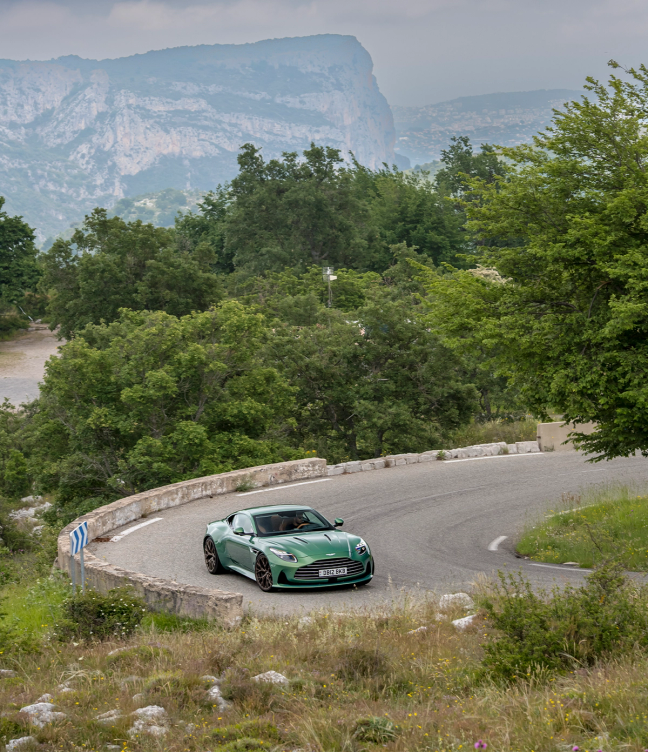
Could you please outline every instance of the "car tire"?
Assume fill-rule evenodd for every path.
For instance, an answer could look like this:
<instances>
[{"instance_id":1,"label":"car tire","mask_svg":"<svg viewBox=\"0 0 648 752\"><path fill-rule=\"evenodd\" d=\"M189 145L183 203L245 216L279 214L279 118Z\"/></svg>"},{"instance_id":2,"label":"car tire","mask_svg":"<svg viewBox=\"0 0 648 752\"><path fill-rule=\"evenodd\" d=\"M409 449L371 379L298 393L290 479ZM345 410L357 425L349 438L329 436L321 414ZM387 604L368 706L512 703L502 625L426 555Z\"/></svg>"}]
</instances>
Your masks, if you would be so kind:
<instances>
[{"instance_id":1,"label":"car tire","mask_svg":"<svg viewBox=\"0 0 648 752\"><path fill-rule=\"evenodd\" d=\"M260 589L265 592L270 592L273 588L273 579L270 564L267 558L264 554L258 554L255 564L255 579Z\"/></svg>"},{"instance_id":2,"label":"car tire","mask_svg":"<svg viewBox=\"0 0 648 752\"><path fill-rule=\"evenodd\" d=\"M205 561L206 566L210 574L215 575L223 573L225 569L221 563L214 541L211 537L207 537L204 541L204 546L203 544Z\"/></svg>"}]
</instances>

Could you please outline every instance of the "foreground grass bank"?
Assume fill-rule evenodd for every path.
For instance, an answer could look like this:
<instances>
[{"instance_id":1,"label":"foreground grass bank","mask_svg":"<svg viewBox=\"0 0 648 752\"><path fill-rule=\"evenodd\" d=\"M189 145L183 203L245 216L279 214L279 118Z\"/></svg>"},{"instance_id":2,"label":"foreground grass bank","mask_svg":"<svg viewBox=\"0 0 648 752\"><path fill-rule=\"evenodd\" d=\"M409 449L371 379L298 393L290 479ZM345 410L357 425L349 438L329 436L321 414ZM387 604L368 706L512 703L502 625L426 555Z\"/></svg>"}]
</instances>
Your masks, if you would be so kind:
<instances>
[{"instance_id":1,"label":"foreground grass bank","mask_svg":"<svg viewBox=\"0 0 648 752\"><path fill-rule=\"evenodd\" d=\"M518 553L538 561L556 563L575 562L582 567L591 568L613 559L620 562L626 569L636 571L648 571L648 491L626 486L590 488L582 495L564 495L560 504L543 520L526 528L517 546Z\"/></svg>"},{"instance_id":2,"label":"foreground grass bank","mask_svg":"<svg viewBox=\"0 0 648 752\"><path fill-rule=\"evenodd\" d=\"M305 617L248 617L235 630L148 614L129 638L91 641L56 636L68 585L62 580L47 580L22 593L13 589L13 610L18 608L36 643L30 648L0 648L0 668L13 670L16 676L0 679L0 744L31 734L41 750L128 750L186 752L265 749L361 752L365 750L465 752L481 741L492 751L562 752L576 746L584 750L643 750L648 744L648 655L640 637L646 621L646 593L610 582L604 591L596 581L585 589L547 599L531 593L521 581L508 580L481 590L481 607L469 628L459 631L451 620L466 613L457 606L444 610L436 599L417 598L352 615L320 611ZM40 729L33 726L19 709L38 700L49 693L62 717ZM138 707L158 707L162 731L157 735L133 728ZM520 670L519 648L533 650L539 645L544 654L554 650L553 663ZM616 630L628 637L619 643L614 633L606 654L595 656L596 641ZM288 680L280 685L256 681L254 677L269 671L279 672ZM594 620L572 621L572 612L589 610ZM227 707L209 691L216 678ZM43 603L51 605L53 622L44 621ZM569 648L568 633L574 636L583 652ZM517 665L512 681L501 677ZM96 717L112 713L103 723Z\"/></svg>"}]
</instances>

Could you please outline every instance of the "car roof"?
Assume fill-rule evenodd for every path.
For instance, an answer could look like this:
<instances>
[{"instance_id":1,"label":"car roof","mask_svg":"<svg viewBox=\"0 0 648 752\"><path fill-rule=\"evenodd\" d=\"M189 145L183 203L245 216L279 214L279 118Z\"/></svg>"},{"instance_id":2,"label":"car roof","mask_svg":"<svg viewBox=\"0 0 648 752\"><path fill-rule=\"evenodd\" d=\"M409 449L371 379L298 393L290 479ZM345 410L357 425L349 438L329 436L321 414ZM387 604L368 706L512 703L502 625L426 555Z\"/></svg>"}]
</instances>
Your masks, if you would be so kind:
<instances>
[{"instance_id":1,"label":"car roof","mask_svg":"<svg viewBox=\"0 0 648 752\"><path fill-rule=\"evenodd\" d=\"M290 511L304 509L311 509L310 505L269 505L267 506L258 506L239 510L240 512L255 513L276 513L284 511Z\"/></svg>"}]
</instances>

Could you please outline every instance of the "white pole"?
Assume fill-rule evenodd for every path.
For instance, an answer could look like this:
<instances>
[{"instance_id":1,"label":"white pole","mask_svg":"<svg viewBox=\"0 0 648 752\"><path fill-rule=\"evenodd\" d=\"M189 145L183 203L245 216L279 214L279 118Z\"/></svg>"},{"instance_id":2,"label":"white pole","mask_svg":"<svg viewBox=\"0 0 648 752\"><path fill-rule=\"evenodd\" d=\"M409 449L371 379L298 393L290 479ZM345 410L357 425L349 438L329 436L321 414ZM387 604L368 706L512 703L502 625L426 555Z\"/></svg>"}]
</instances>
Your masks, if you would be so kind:
<instances>
[{"instance_id":1,"label":"white pole","mask_svg":"<svg viewBox=\"0 0 648 752\"><path fill-rule=\"evenodd\" d=\"M74 555L71 555L70 559L71 561L71 572L73 591L74 595L76 592L76 581L75 562Z\"/></svg>"},{"instance_id":2,"label":"white pole","mask_svg":"<svg viewBox=\"0 0 648 752\"><path fill-rule=\"evenodd\" d=\"M85 592L85 582L84 559L84 551L83 546L80 551L81 576L81 590L83 595Z\"/></svg>"}]
</instances>

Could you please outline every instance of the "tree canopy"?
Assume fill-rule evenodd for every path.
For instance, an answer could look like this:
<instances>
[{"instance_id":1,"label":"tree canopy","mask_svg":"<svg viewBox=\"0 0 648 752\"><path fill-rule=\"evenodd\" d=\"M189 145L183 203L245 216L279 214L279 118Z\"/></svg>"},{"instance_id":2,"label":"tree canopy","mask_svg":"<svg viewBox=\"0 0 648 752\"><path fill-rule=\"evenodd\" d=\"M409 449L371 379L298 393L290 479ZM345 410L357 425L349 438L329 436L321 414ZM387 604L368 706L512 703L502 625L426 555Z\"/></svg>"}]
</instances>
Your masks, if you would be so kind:
<instances>
[{"instance_id":1,"label":"tree canopy","mask_svg":"<svg viewBox=\"0 0 648 752\"><path fill-rule=\"evenodd\" d=\"M0 195L0 303L17 303L24 295L26 291L34 289L39 277L39 272L36 262L37 251L34 243L35 237L33 230L20 217L8 215L2 208L6 200Z\"/></svg>"},{"instance_id":2,"label":"tree canopy","mask_svg":"<svg viewBox=\"0 0 648 752\"><path fill-rule=\"evenodd\" d=\"M218 278L212 268L215 261L214 252L208 243L199 243L194 246L176 244L175 231L136 221L127 223L118 217L108 218L105 209L96 209L74 233L70 241L58 239L42 257L44 276L40 286L50 294L48 313L53 326L60 325L62 336L68 338L88 325L114 321L120 308L139 310L162 310L178 317L196 310L204 310L221 299L222 293Z\"/></svg>"},{"instance_id":3,"label":"tree canopy","mask_svg":"<svg viewBox=\"0 0 648 752\"><path fill-rule=\"evenodd\" d=\"M648 137L645 126L648 109L648 69L630 69L628 80L613 74L607 86L588 78L588 96L556 113L551 127L537 136L533 144L500 150L507 166L492 182L476 176L468 180L469 194L463 203L472 233L493 244L481 246L477 258L481 267L444 276L426 273L431 321L449 344L459 349L482 347L497 369L519 387L525 403L539 416L555 411L574 423L597 422L596 433L579 437L579 445L600 459L628 455L639 449L648 456L648 287Z\"/></svg>"}]
</instances>

